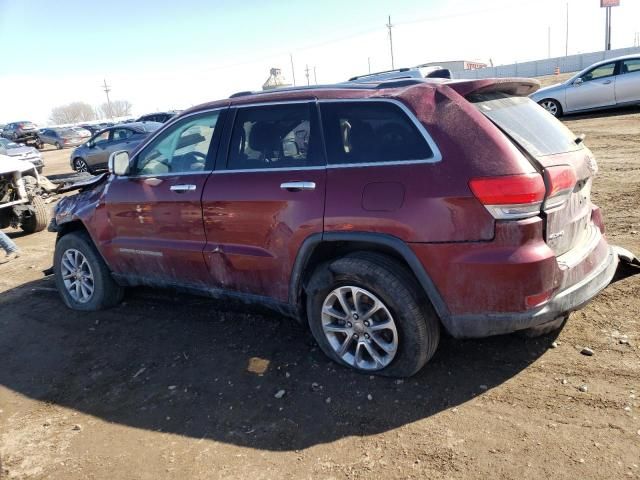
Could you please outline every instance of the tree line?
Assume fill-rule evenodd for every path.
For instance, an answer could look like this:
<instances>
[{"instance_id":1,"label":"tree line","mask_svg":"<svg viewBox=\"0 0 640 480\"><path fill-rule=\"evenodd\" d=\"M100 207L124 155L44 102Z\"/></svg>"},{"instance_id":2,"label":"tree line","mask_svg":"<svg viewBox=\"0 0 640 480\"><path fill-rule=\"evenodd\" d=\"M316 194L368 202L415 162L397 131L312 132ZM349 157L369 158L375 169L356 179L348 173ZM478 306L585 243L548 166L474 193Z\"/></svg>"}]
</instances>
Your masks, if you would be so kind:
<instances>
[{"instance_id":1,"label":"tree line","mask_svg":"<svg viewBox=\"0 0 640 480\"><path fill-rule=\"evenodd\" d=\"M49 118L52 124L66 124L84 122L107 118L122 117L131 115L132 105L128 100L115 100L108 103L106 102L95 108L85 102L80 101L71 103L53 108Z\"/></svg>"}]
</instances>

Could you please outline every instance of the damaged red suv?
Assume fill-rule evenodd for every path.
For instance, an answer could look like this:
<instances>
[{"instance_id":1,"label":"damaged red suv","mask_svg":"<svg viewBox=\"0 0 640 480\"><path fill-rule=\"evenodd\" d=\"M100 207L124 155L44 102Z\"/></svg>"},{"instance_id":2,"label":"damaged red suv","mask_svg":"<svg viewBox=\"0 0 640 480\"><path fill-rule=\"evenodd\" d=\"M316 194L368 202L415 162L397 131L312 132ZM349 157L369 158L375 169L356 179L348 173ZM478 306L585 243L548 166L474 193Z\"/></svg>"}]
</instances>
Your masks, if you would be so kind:
<instances>
[{"instance_id":1,"label":"damaged red suv","mask_svg":"<svg viewBox=\"0 0 640 480\"><path fill-rule=\"evenodd\" d=\"M76 310L95 310L118 304L126 286L151 285L220 298L229 297L266 304L307 324L323 351L334 360L362 372L404 377L416 373L436 352L442 327L454 337L479 337L524 330L538 333L560 327L570 311L580 308L611 281L618 263L618 252L605 241L601 212L589 199L597 165L591 152L565 126L526 97L539 86L535 81L522 79L461 81L420 79L283 90L269 93L238 94L228 99L198 106L175 117L130 154L118 151L110 158L110 172L82 185L80 193L60 200L51 228L58 232L54 263L57 286L66 305Z\"/></svg>"}]
</instances>

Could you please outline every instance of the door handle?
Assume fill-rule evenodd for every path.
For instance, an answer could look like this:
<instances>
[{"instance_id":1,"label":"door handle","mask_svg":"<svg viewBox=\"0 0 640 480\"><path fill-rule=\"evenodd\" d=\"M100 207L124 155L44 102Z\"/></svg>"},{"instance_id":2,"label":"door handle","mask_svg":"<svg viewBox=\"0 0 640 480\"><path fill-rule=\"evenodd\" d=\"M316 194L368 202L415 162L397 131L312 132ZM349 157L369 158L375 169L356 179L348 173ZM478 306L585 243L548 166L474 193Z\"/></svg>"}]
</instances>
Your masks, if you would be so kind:
<instances>
[{"instance_id":1,"label":"door handle","mask_svg":"<svg viewBox=\"0 0 640 480\"><path fill-rule=\"evenodd\" d=\"M171 185L170 190L178 193L182 193L190 191L195 191L196 189L196 185L190 184L181 184L177 185Z\"/></svg>"},{"instance_id":2,"label":"door handle","mask_svg":"<svg viewBox=\"0 0 640 480\"><path fill-rule=\"evenodd\" d=\"M610 84L611 82L611 80L607 80L603 82L603 84L607 85L605 84Z\"/></svg>"},{"instance_id":3,"label":"door handle","mask_svg":"<svg viewBox=\"0 0 640 480\"><path fill-rule=\"evenodd\" d=\"M280 185L280 189L286 190L290 192L296 192L306 190L315 190L316 186L315 182L303 181L298 181L294 182L285 182Z\"/></svg>"}]
</instances>

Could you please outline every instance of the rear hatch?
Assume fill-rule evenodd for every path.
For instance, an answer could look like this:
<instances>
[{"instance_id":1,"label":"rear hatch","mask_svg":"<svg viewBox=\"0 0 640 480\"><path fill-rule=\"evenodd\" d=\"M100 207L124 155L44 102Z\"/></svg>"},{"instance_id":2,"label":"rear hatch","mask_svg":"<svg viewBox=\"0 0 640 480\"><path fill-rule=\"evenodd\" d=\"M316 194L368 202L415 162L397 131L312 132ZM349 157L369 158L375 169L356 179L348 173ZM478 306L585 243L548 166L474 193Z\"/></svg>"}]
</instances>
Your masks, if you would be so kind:
<instances>
[{"instance_id":1,"label":"rear hatch","mask_svg":"<svg viewBox=\"0 0 640 480\"><path fill-rule=\"evenodd\" d=\"M544 178L546 192L542 207L542 215L545 220L545 240L557 257L590 241L596 233L591 221L592 207L590 197L593 176L597 170L596 162L591 152L583 145L582 140L570 131L566 126L527 97L515 96L505 92L495 91L467 94L467 99L471 102L515 143Z\"/></svg>"}]
</instances>

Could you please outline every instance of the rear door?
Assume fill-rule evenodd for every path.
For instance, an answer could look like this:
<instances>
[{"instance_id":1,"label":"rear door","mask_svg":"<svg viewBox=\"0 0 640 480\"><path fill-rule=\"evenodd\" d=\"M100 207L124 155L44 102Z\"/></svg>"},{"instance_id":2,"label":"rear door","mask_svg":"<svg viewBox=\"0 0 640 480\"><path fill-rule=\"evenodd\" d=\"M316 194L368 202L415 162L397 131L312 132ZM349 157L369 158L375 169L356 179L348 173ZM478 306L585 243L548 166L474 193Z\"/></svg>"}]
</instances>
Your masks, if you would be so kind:
<instances>
[{"instance_id":1,"label":"rear door","mask_svg":"<svg viewBox=\"0 0 640 480\"><path fill-rule=\"evenodd\" d=\"M575 82L567 87L566 96L567 111L571 111L611 106L615 105L616 101L615 88L617 70L618 70L617 62L611 62L591 69L580 77L582 81Z\"/></svg>"},{"instance_id":2,"label":"rear door","mask_svg":"<svg viewBox=\"0 0 640 480\"><path fill-rule=\"evenodd\" d=\"M287 300L289 280L295 258L303 241L314 233L321 233L323 229L326 169L322 146L316 105L314 101L305 101L257 106L240 106L234 110L229 135L229 146L205 187L203 198L204 221L207 240L205 256L210 274L219 287L256 295L267 296L283 301Z\"/></svg>"},{"instance_id":3,"label":"rear door","mask_svg":"<svg viewBox=\"0 0 640 480\"><path fill-rule=\"evenodd\" d=\"M617 77L616 82L616 102L619 104L640 102L640 58L635 58L621 61L620 73Z\"/></svg>"},{"instance_id":4,"label":"rear door","mask_svg":"<svg viewBox=\"0 0 640 480\"><path fill-rule=\"evenodd\" d=\"M110 242L105 249L114 272L133 277L142 282L203 286L209 285L211 279L203 258L206 239L203 225L201 199L203 188L213 168L214 157L219 140L218 126L223 120L225 110L216 109L186 116L162 131L132 159L130 175L123 177L116 177L111 181L106 199L108 215L112 229Z\"/></svg>"}]
</instances>

